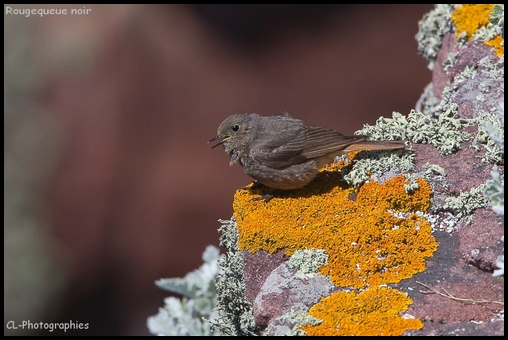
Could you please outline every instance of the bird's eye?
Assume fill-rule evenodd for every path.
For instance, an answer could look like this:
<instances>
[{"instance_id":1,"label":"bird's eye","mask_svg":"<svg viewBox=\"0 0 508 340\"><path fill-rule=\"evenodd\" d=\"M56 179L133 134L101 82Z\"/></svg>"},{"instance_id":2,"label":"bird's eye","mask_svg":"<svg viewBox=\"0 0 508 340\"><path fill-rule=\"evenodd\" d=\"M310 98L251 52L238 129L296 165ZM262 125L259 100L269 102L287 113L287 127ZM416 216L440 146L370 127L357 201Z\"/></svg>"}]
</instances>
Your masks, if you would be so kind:
<instances>
[{"instance_id":1,"label":"bird's eye","mask_svg":"<svg viewBox=\"0 0 508 340\"><path fill-rule=\"evenodd\" d=\"M237 132L239 130L240 126L237 124L236 124L232 126L232 130L233 132Z\"/></svg>"}]
</instances>

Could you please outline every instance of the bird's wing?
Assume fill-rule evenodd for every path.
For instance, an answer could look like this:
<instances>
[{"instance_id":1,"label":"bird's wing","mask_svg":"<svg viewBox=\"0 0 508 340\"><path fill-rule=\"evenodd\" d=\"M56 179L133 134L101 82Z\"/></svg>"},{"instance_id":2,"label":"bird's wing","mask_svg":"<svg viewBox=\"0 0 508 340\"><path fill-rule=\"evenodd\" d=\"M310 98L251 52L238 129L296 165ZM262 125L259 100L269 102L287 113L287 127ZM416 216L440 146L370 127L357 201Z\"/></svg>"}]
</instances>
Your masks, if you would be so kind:
<instances>
[{"instance_id":1,"label":"bird's wing","mask_svg":"<svg viewBox=\"0 0 508 340\"><path fill-rule=\"evenodd\" d=\"M249 154L252 159L266 166L274 168L279 168L294 164L288 161L299 155L305 144L305 131L306 127L302 121L288 116L273 116L264 118L260 122L256 137L251 143Z\"/></svg>"},{"instance_id":2,"label":"bird's wing","mask_svg":"<svg viewBox=\"0 0 508 340\"><path fill-rule=\"evenodd\" d=\"M363 141L367 139L367 137L362 135L352 136L345 136L338 131L316 127L308 127L306 133L306 142L301 155L308 159L320 157L330 153L345 149L349 145L359 141Z\"/></svg>"},{"instance_id":3,"label":"bird's wing","mask_svg":"<svg viewBox=\"0 0 508 340\"><path fill-rule=\"evenodd\" d=\"M365 140L366 136L359 136L347 137L334 130L312 127L306 127L302 125L301 129L295 129L289 134L281 128L272 138L262 138L263 142L257 144L251 150L251 156L257 161L266 166L276 168L280 168L300 163L306 160L323 156L330 153L344 149L346 146L355 142Z\"/></svg>"}]
</instances>

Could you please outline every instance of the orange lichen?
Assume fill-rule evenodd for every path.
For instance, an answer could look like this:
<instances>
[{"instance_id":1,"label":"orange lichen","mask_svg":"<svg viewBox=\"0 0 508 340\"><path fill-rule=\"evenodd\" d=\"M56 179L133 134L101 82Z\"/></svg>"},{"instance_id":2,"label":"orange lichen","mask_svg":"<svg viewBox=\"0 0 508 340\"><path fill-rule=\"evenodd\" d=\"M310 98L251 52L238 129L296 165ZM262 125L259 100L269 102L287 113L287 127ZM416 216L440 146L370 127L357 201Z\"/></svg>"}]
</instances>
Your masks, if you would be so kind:
<instances>
[{"instance_id":1,"label":"orange lichen","mask_svg":"<svg viewBox=\"0 0 508 340\"><path fill-rule=\"evenodd\" d=\"M366 292L357 295L346 295L360 305L353 308L348 317L354 319L364 319L365 310L376 309L380 299L392 300L390 312L371 313L365 320L371 323L362 323L365 334L398 334L405 329L414 329L420 327L419 321L402 321L391 314L404 311L410 301L403 308L399 306L394 291L377 290L379 285L399 282L425 269L425 259L437 251L437 242L431 234L432 228L428 221L417 215L416 211L427 212L430 206L431 186L423 179L418 179L419 188L408 195L405 190L406 179L401 175L380 183L370 180L357 189L349 186L342 180L341 171L347 164L342 161L324 168L311 184L302 189L290 191L267 202L263 200L251 200L262 194L270 193L270 189L244 189L236 192L233 203L234 213L239 233L239 248L254 253L262 249L271 253L282 250L289 256L299 249L325 249L328 255L328 263L320 268L321 274L328 276L335 285L342 287L367 288ZM330 303L324 302L323 307L314 307L314 311L321 308L334 320L349 312L330 312L328 305L334 305L335 297L329 297ZM342 323L340 329L357 334L358 326ZM322 326L316 326L315 333L332 332L324 327L330 322L325 321ZM375 293L378 298L357 300ZM374 322L383 318L387 319L381 326ZM405 213L406 218L397 217L394 212ZM345 304L342 300L337 305Z\"/></svg>"},{"instance_id":2,"label":"orange lichen","mask_svg":"<svg viewBox=\"0 0 508 340\"><path fill-rule=\"evenodd\" d=\"M495 52L498 57L502 57L504 54L504 39L499 35L494 38L485 42L486 45L491 46L493 47Z\"/></svg>"},{"instance_id":3,"label":"orange lichen","mask_svg":"<svg viewBox=\"0 0 508 340\"><path fill-rule=\"evenodd\" d=\"M358 294L354 293L338 292L324 298L310 309L309 314L322 320L321 324L313 326L309 325L300 328L310 336L314 335L335 336L371 336L376 335L393 336L402 335L406 330L423 328L423 323L417 319L399 317L400 311L406 311L412 300L403 293L393 289L386 288L368 289Z\"/></svg>"},{"instance_id":4,"label":"orange lichen","mask_svg":"<svg viewBox=\"0 0 508 340\"><path fill-rule=\"evenodd\" d=\"M464 4L464 5L457 7L452 14L451 19L455 25L457 33L456 35L457 39L464 31L469 41L473 39L473 33L477 31L481 27L486 26L489 22L489 16L493 9L494 4Z\"/></svg>"},{"instance_id":5,"label":"orange lichen","mask_svg":"<svg viewBox=\"0 0 508 340\"><path fill-rule=\"evenodd\" d=\"M240 190L234 195L234 214L239 232L239 248L249 250L252 254L262 249L271 253L283 249L287 255L292 255L296 250L308 248L325 249L329 256L328 263L320 269L322 274L329 276L336 285L346 287L362 288L366 286L397 282L425 269L425 257L430 257L437 248L437 243L431 234L431 226L425 219L418 216L413 212L419 211L426 212L430 205L431 187L423 178L418 180L420 188L408 195L404 189L405 180L403 176L398 176L387 181L383 185L372 180L356 190L343 183L339 171L325 171L318 175L312 185L290 192L284 197L274 197L268 203L262 200L252 201L260 192L255 190ZM406 219L397 217L389 210L412 213Z\"/></svg>"}]
</instances>

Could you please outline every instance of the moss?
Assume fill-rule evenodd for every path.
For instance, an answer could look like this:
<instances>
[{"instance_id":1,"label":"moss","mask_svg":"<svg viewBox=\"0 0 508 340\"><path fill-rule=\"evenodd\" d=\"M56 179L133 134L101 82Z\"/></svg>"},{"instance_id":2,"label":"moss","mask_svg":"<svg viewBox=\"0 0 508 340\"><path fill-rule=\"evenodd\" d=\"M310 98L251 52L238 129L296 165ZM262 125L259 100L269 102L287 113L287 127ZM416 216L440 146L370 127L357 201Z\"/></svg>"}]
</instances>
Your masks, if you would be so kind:
<instances>
[{"instance_id":1,"label":"moss","mask_svg":"<svg viewBox=\"0 0 508 340\"><path fill-rule=\"evenodd\" d=\"M324 298L309 310L310 315L323 320L322 324L305 326L300 328L310 336L315 335L336 336L345 335L358 336L381 335L387 336L392 335L402 335L406 330L423 328L422 321L412 318L405 318L398 315L402 311L406 311L412 300L403 293L394 289L384 288L375 288L359 293L338 292Z\"/></svg>"}]
</instances>

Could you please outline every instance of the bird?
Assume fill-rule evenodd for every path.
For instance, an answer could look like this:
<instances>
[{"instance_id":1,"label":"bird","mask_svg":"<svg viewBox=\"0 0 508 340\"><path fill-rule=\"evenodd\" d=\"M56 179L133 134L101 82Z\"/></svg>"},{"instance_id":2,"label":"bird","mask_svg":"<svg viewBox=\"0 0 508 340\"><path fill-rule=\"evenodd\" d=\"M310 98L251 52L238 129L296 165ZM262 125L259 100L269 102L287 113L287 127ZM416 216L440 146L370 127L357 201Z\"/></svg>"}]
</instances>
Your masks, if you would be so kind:
<instances>
[{"instance_id":1,"label":"bird","mask_svg":"<svg viewBox=\"0 0 508 340\"><path fill-rule=\"evenodd\" d=\"M368 136L362 135L346 136L336 130L318 127L306 126L302 120L287 115L263 116L253 113L236 113L226 118L219 126L217 130L217 135L207 142L210 143L219 140L212 148L222 145L225 152L230 156L230 166L238 163L249 176L258 183L277 190L291 190L303 188L313 180L323 166L332 162L335 157L354 151L387 150L404 149L406 144L402 141L374 141L368 140Z\"/></svg>"}]
</instances>

